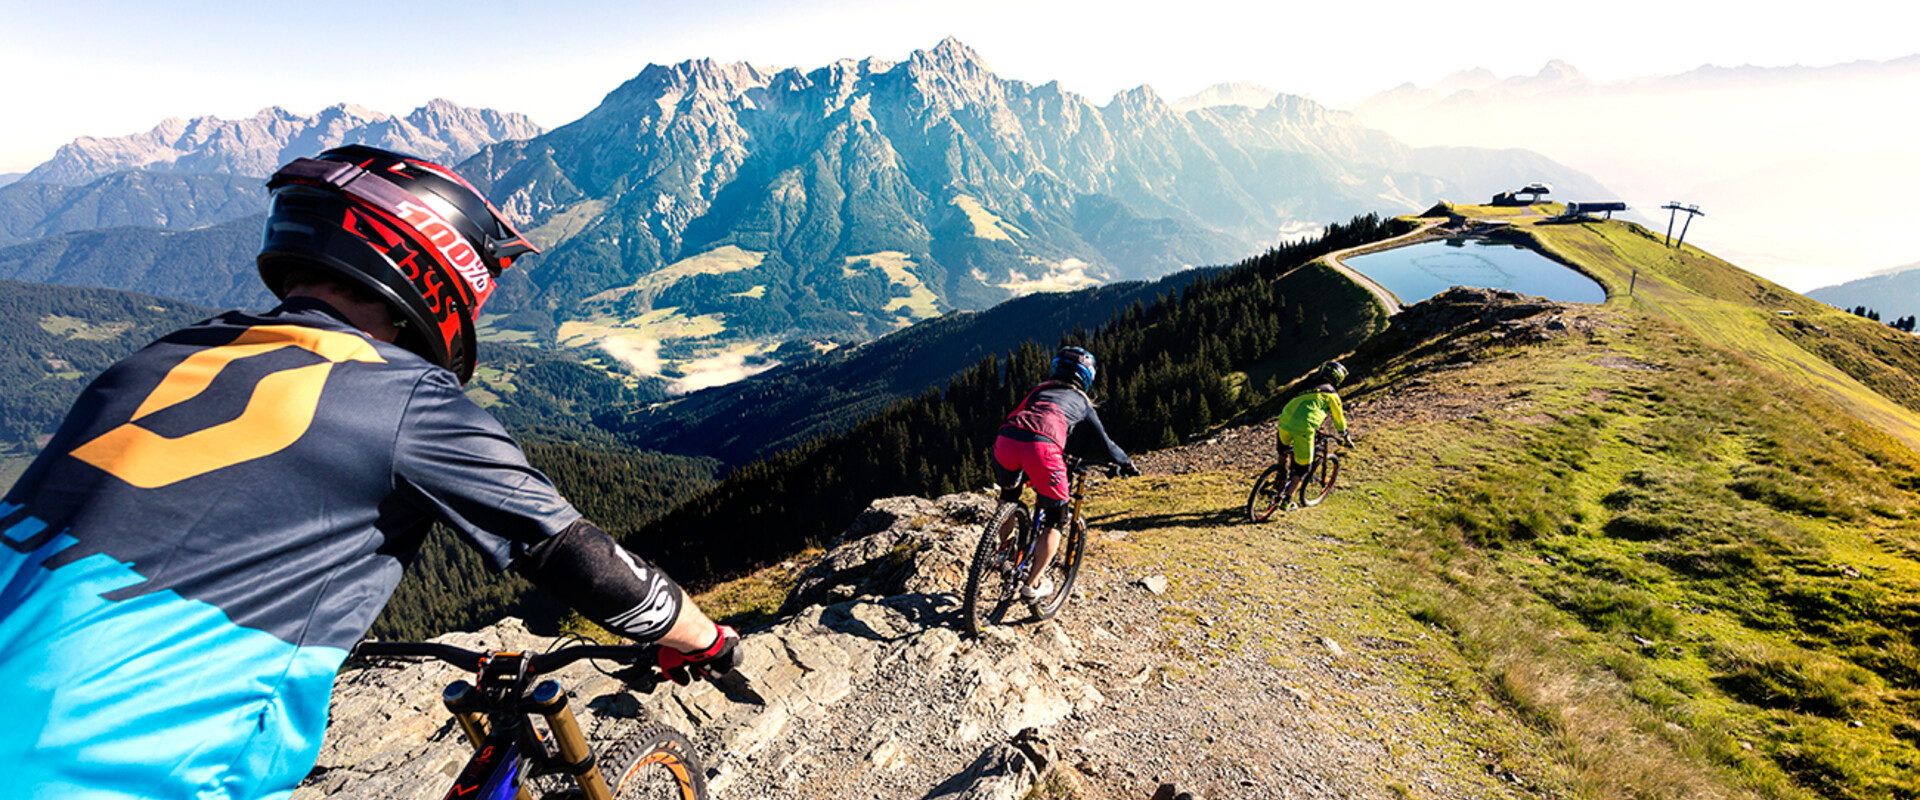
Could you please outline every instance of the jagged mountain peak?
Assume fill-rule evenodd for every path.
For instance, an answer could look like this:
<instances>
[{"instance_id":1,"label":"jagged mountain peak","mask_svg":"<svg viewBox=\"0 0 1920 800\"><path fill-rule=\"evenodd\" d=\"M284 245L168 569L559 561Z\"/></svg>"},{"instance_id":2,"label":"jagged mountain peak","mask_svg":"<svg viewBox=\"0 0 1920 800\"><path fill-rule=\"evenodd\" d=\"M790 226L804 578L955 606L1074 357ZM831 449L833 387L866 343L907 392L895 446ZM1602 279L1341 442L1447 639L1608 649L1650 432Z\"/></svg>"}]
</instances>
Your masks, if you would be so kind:
<instances>
[{"instance_id":1,"label":"jagged mountain peak","mask_svg":"<svg viewBox=\"0 0 1920 800\"><path fill-rule=\"evenodd\" d=\"M1179 114L1160 97L1151 86L1143 85L1118 92L1102 111L1112 117L1129 123L1152 127L1177 118Z\"/></svg>"},{"instance_id":2,"label":"jagged mountain peak","mask_svg":"<svg viewBox=\"0 0 1920 800\"><path fill-rule=\"evenodd\" d=\"M1584 79L1584 75L1577 69L1563 60L1557 59L1552 59L1538 72L1538 77L1548 77L1556 79Z\"/></svg>"},{"instance_id":3,"label":"jagged mountain peak","mask_svg":"<svg viewBox=\"0 0 1920 800\"><path fill-rule=\"evenodd\" d=\"M667 95L683 95L690 92L706 94L729 101L736 99L750 89L766 86L773 74L746 62L722 63L709 58L686 60L672 65L649 64L634 78L624 83L607 96L609 101L634 95L652 100Z\"/></svg>"},{"instance_id":4,"label":"jagged mountain peak","mask_svg":"<svg viewBox=\"0 0 1920 800\"><path fill-rule=\"evenodd\" d=\"M903 63L911 73L925 81L928 76L943 77L960 85L969 87L1000 80L986 62L975 51L950 36L931 50L915 50Z\"/></svg>"},{"instance_id":5,"label":"jagged mountain peak","mask_svg":"<svg viewBox=\"0 0 1920 800\"><path fill-rule=\"evenodd\" d=\"M992 72L991 68L977 52L954 37L949 35L929 51L916 51L915 56L924 56L928 59L951 64L968 66L986 72Z\"/></svg>"},{"instance_id":6,"label":"jagged mountain peak","mask_svg":"<svg viewBox=\"0 0 1920 800\"><path fill-rule=\"evenodd\" d=\"M1140 108L1163 107L1167 105L1152 87L1147 85L1142 85L1119 91L1114 95L1112 103L1124 108Z\"/></svg>"},{"instance_id":7,"label":"jagged mountain peak","mask_svg":"<svg viewBox=\"0 0 1920 800\"><path fill-rule=\"evenodd\" d=\"M923 97L931 107L948 112L967 107L997 107L1005 103L1007 82L998 77L977 53L950 36L931 50L915 50L901 65L913 90Z\"/></svg>"}]
</instances>

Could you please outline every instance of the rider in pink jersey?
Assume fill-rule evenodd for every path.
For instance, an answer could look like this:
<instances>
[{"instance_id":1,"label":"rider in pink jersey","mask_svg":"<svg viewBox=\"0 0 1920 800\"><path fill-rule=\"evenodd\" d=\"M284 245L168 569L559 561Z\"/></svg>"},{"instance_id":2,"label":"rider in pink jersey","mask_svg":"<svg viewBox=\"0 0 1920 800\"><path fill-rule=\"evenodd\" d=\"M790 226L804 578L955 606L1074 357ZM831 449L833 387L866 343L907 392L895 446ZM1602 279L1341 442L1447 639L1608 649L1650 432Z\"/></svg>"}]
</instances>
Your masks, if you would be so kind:
<instances>
[{"instance_id":1,"label":"rider in pink jersey","mask_svg":"<svg viewBox=\"0 0 1920 800\"><path fill-rule=\"evenodd\" d=\"M1054 588L1043 576L1058 546L1068 507L1069 482L1064 449L1075 426L1084 421L1105 451L1097 457L1119 465L1121 475L1139 475L1130 458L1109 438L1087 393L1096 374L1094 355L1079 347L1062 347L1053 361L1051 377L1032 390L1008 417L999 432L993 452L996 481L1006 498L1017 498L1022 480L1030 480L1038 496L1037 505L1045 519L1044 531L1035 549L1035 565L1020 593L1025 600L1036 601L1051 594Z\"/></svg>"}]
</instances>

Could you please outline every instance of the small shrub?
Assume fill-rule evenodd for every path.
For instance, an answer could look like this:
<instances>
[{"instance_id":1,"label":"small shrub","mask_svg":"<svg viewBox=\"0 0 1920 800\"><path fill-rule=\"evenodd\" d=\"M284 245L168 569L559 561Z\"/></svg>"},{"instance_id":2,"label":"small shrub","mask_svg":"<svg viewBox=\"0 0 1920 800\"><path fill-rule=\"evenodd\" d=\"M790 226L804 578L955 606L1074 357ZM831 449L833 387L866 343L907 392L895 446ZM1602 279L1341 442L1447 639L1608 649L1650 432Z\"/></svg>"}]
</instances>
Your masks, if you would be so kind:
<instances>
[{"instance_id":1,"label":"small shrub","mask_svg":"<svg viewBox=\"0 0 1920 800\"><path fill-rule=\"evenodd\" d=\"M1821 518L1852 519L1856 514L1843 499L1837 496L1827 487L1815 485L1813 481L1782 469L1767 467L1744 470L1727 486L1743 499L1760 503L1783 512Z\"/></svg>"},{"instance_id":2,"label":"small shrub","mask_svg":"<svg viewBox=\"0 0 1920 800\"><path fill-rule=\"evenodd\" d=\"M1668 606L1657 601L1644 590L1615 581L1574 575L1543 588L1542 595L1558 607L1576 616L1590 629L1606 632L1630 632L1644 636L1671 637L1679 628L1678 618Z\"/></svg>"},{"instance_id":3,"label":"small shrub","mask_svg":"<svg viewBox=\"0 0 1920 800\"><path fill-rule=\"evenodd\" d=\"M1647 514L1630 513L1618 516L1604 524L1602 528L1607 535L1616 538L1637 541L1652 541L1681 538L1690 531L1678 520L1662 518Z\"/></svg>"},{"instance_id":4,"label":"small shrub","mask_svg":"<svg viewBox=\"0 0 1920 800\"><path fill-rule=\"evenodd\" d=\"M1873 675L1858 666L1819 657L1801 650L1759 644L1714 647L1707 658L1714 671L1713 682L1737 700L1759 707L1806 713L1834 719L1845 719L1857 711L1869 708L1874 704Z\"/></svg>"}]
</instances>

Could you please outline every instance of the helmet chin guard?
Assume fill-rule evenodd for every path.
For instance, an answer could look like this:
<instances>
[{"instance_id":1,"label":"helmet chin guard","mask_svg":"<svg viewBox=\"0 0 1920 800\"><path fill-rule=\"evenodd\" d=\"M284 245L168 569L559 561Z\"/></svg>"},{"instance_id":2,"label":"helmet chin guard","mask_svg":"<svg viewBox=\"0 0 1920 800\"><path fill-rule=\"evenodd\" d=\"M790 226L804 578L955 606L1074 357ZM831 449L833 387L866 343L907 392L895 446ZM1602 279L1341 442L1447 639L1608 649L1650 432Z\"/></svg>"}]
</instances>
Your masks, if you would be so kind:
<instances>
[{"instance_id":1,"label":"helmet chin guard","mask_svg":"<svg viewBox=\"0 0 1920 800\"><path fill-rule=\"evenodd\" d=\"M299 158L281 168L267 184L272 194L263 246L256 262L263 281L276 296L285 297L283 282L291 268L318 268L359 283L385 299L405 321L399 344L468 381L475 367L475 324L480 309L495 290L497 276L521 255L538 252L479 192L457 175L436 164L361 144L327 150L315 158Z\"/></svg>"}]
</instances>

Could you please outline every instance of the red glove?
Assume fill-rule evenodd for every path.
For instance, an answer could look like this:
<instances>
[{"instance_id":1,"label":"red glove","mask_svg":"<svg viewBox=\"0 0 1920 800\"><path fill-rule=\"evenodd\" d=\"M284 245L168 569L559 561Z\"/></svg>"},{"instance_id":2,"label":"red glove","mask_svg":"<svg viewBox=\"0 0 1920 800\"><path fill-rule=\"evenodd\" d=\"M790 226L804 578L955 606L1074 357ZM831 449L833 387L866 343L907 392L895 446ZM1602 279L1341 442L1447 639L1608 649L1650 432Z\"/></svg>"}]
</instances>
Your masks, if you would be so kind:
<instances>
[{"instance_id":1,"label":"red glove","mask_svg":"<svg viewBox=\"0 0 1920 800\"><path fill-rule=\"evenodd\" d=\"M657 664L661 672L678 685L686 686L693 677L711 681L735 668L741 657L738 647L740 636L737 631L729 626L716 625L716 637L714 643L703 651L687 653L663 646L658 651Z\"/></svg>"}]
</instances>

